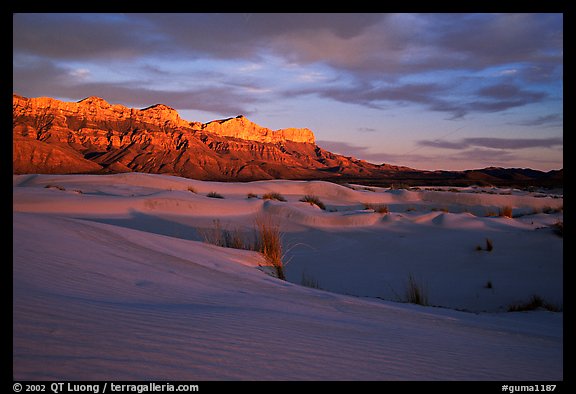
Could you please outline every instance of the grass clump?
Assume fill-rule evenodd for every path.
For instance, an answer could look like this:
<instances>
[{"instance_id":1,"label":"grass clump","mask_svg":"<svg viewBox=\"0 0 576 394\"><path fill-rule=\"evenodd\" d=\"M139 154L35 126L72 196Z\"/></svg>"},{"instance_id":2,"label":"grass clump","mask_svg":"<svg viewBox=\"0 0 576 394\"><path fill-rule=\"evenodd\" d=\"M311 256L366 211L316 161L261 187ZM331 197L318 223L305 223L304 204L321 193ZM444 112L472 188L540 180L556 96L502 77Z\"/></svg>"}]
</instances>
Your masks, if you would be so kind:
<instances>
[{"instance_id":1,"label":"grass clump","mask_svg":"<svg viewBox=\"0 0 576 394\"><path fill-rule=\"evenodd\" d=\"M246 240L240 229L236 228L231 230L225 227L223 227L219 219L215 219L213 228L198 230L206 243L209 243L217 246L230 248L250 250L252 248L250 240Z\"/></svg>"},{"instance_id":2,"label":"grass clump","mask_svg":"<svg viewBox=\"0 0 576 394\"><path fill-rule=\"evenodd\" d=\"M282 280L286 280L284 272L282 237L279 224L270 217L266 216L264 217L259 217L255 220L253 232L242 232L239 228L231 229L224 227L218 219L213 221L213 228L197 230L202 237L204 242L218 246L230 248L256 251L262 254L267 264L274 269L275 276Z\"/></svg>"},{"instance_id":3,"label":"grass clump","mask_svg":"<svg viewBox=\"0 0 576 394\"><path fill-rule=\"evenodd\" d=\"M428 297L424 288L422 284L417 282L413 275L410 272L408 279L405 296L406 302L420 305L427 306L428 304Z\"/></svg>"},{"instance_id":4,"label":"grass clump","mask_svg":"<svg viewBox=\"0 0 576 394\"><path fill-rule=\"evenodd\" d=\"M386 214L389 213L389 209L387 205L375 204L368 203L364 203L364 209L369 210L374 210L374 212L382 214Z\"/></svg>"},{"instance_id":5,"label":"grass clump","mask_svg":"<svg viewBox=\"0 0 576 394\"><path fill-rule=\"evenodd\" d=\"M275 200L283 202L286 202L286 199L280 193L274 192L271 192L264 194L262 198L265 200Z\"/></svg>"},{"instance_id":6,"label":"grass clump","mask_svg":"<svg viewBox=\"0 0 576 394\"><path fill-rule=\"evenodd\" d=\"M326 210L326 207L324 203L317 197L313 195L305 195L304 197L299 200L299 201L309 203L310 205L314 205L318 206L321 210Z\"/></svg>"},{"instance_id":7,"label":"grass clump","mask_svg":"<svg viewBox=\"0 0 576 394\"><path fill-rule=\"evenodd\" d=\"M66 191L66 190L63 186L57 185L47 184L44 188L56 189L62 191Z\"/></svg>"},{"instance_id":8,"label":"grass clump","mask_svg":"<svg viewBox=\"0 0 576 394\"><path fill-rule=\"evenodd\" d=\"M486 238L485 248L481 248L483 247L479 245L476 246L476 251L480 251L484 250L488 252L490 252L494 249L493 242L491 239Z\"/></svg>"},{"instance_id":9,"label":"grass clump","mask_svg":"<svg viewBox=\"0 0 576 394\"><path fill-rule=\"evenodd\" d=\"M192 186L188 186L187 189L188 191L192 193L197 194L197 190Z\"/></svg>"},{"instance_id":10,"label":"grass clump","mask_svg":"<svg viewBox=\"0 0 576 394\"><path fill-rule=\"evenodd\" d=\"M508 206L503 206L499 211L499 216L501 217L510 218L514 217L512 215L512 207Z\"/></svg>"},{"instance_id":11,"label":"grass clump","mask_svg":"<svg viewBox=\"0 0 576 394\"><path fill-rule=\"evenodd\" d=\"M563 221L557 221L556 223L551 226L553 230L554 233L560 237L563 238Z\"/></svg>"},{"instance_id":12,"label":"grass clump","mask_svg":"<svg viewBox=\"0 0 576 394\"><path fill-rule=\"evenodd\" d=\"M224 199L224 197L220 194L216 192L209 192L207 195L207 197L212 198Z\"/></svg>"},{"instance_id":13,"label":"grass clump","mask_svg":"<svg viewBox=\"0 0 576 394\"><path fill-rule=\"evenodd\" d=\"M302 272L301 285L311 288L316 289L321 289L318 280L310 276L309 276L304 272Z\"/></svg>"},{"instance_id":14,"label":"grass clump","mask_svg":"<svg viewBox=\"0 0 576 394\"><path fill-rule=\"evenodd\" d=\"M556 305L546 302L541 296L537 295L533 295L528 302L513 304L509 305L508 310L509 312L530 311L541 309L543 309L554 312L560 312L561 308Z\"/></svg>"},{"instance_id":15,"label":"grass clump","mask_svg":"<svg viewBox=\"0 0 576 394\"><path fill-rule=\"evenodd\" d=\"M390 189L393 190L408 190L410 187L411 186L406 183L395 183L390 185Z\"/></svg>"},{"instance_id":16,"label":"grass clump","mask_svg":"<svg viewBox=\"0 0 576 394\"><path fill-rule=\"evenodd\" d=\"M284 272L283 253L280 227L278 223L274 221L271 217L267 216L268 217L258 217L255 222L256 234L257 234L256 241L255 250L259 251L264 257L267 263L274 268L276 275L279 279L286 280Z\"/></svg>"}]
</instances>

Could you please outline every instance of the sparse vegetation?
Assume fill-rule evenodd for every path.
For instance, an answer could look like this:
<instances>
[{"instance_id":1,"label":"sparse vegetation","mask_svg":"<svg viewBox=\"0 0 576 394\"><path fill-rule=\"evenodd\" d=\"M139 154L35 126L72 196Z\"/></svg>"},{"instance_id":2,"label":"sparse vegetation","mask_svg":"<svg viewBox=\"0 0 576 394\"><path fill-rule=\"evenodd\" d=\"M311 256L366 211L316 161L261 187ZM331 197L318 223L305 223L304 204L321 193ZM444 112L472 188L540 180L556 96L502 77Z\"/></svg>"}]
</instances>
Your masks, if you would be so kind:
<instances>
[{"instance_id":1,"label":"sparse vegetation","mask_svg":"<svg viewBox=\"0 0 576 394\"><path fill-rule=\"evenodd\" d=\"M559 220L551 226L553 230L554 233L560 237L563 238L563 221L561 221Z\"/></svg>"},{"instance_id":2,"label":"sparse vegetation","mask_svg":"<svg viewBox=\"0 0 576 394\"><path fill-rule=\"evenodd\" d=\"M260 252L268 263L276 270L276 276L280 279L285 280L282 246L280 227L278 223L274 221L271 217L267 216L268 217L258 217L255 222L257 236L256 245L256 250Z\"/></svg>"},{"instance_id":3,"label":"sparse vegetation","mask_svg":"<svg viewBox=\"0 0 576 394\"><path fill-rule=\"evenodd\" d=\"M545 301L541 296L537 295L533 295L528 302L513 304L509 305L508 310L509 312L530 311L539 309L543 309L554 312L560 312L562 309L558 306Z\"/></svg>"},{"instance_id":4,"label":"sparse vegetation","mask_svg":"<svg viewBox=\"0 0 576 394\"><path fill-rule=\"evenodd\" d=\"M395 190L406 189L406 190L410 188L410 185L409 185L405 183L398 183L396 184L391 184L390 187L391 190Z\"/></svg>"},{"instance_id":5,"label":"sparse vegetation","mask_svg":"<svg viewBox=\"0 0 576 394\"><path fill-rule=\"evenodd\" d=\"M310 205L314 205L318 206L321 210L326 210L326 207L324 203L317 197L313 195L305 195L304 197L299 200L299 201L309 203Z\"/></svg>"},{"instance_id":6,"label":"sparse vegetation","mask_svg":"<svg viewBox=\"0 0 576 394\"><path fill-rule=\"evenodd\" d=\"M66 191L66 190L63 186L57 185L48 184L44 187L46 188L55 189L62 191Z\"/></svg>"},{"instance_id":7,"label":"sparse vegetation","mask_svg":"<svg viewBox=\"0 0 576 394\"><path fill-rule=\"evenodd\" d=\"M200 235L202 236L205 242L218 246L239 249L251 250L252 246L250 240L246 240L246 238L238 228L231 230L222 226L219 219L213 220L214 226L212 229L205 229L199 230Z\"/></svg>"},{"instance_id":8,"label":"sparse vegetation","mask_svg":"<svg viewBox=\"0 0 576 394\"><path fill-rule=\"evenodd\" d=\"M44 134L50 130L53 124L55 117L55 115L51 113L49 108L47 107L45 108L39 109L38 113L32 122L33 126L36 130L36 139L41 140Z\"/></svg>"},{"instance_id":9,"label":"sparse vegetation","mask_svg":"<svg viewBox=\"0 0 576 394\"><path fill-rule=\"evenodd\" d=\"M475 249L476 251L480 251L484 250L488 252L491 252L493 249L493 243L491 239L486 238L485 243L485 248L481 248L483 247L479 245L477 245Z\"/></svg>"},{"instance_id":10,"label":"sparse vegetation","mask_svg":"<svg viewBox=\"0 0 576 394\"><path fill-rule=\"evenodd\" d=\"M499 211L499 216L501 217L512 218L512 207L508 206L503 206Z\"/></svg>"},{"instance_id":11,"label":"sparse vegetation","mask_svg":"<svg viewBox=\"0 0 576 394\"><path fill-rule=\"evenodd\" d=\"M224 197L220 194L216 192L209 192L207 195L207 197L212 198L224 199Z\"/></svg>"},{"instance_id":12,"label":"sparse vegetation","mask_svg":"<svg viewBox=\"0 0 576 394\"><path fill-rule=\"evenodd\" d=\"M262 198L265 200L275 200L283 202L286 202L286 199L280 193L274 192L271 192L264 194Z\"/></svg>"},{"instance_id":13,"label":"sparse vegetation","mask_svg":"<svg viewBox=\"0 0 576 394\"><path fill-rule=\"evenodd\" d=\"M387 205L383 204L378 204L364 203L363 205L365 210L374 210L376 213L385 214L389 213L389 209Z\"/></svg>"},{"instance_id":14,"label":"sparse vegetation","mask_svg":"<svg viewBox=\"0 0 576 394\"><path fill-rule=\"evenodd\" d=\"M486 241L486 248L485 250L489 252L491 252L493 249L493 244L492 240L487 238Z\"/></svg>"},{"instance_id":15,"label":"sparse vegetation","mask_svg":"<svg viewBox=\"0 0 576 394\"><path fill-rule=\"evenodd\" d=\"M314 278L310 276L309 276L304 272L302 272L301 283L303 286L316 289L321 289L319 285L319 281Z\"/></svg>"},{"instance_id":16,"label":"sparse vegetation","mask_svg":"<svg viewBox=\"0 0 576 394\"><path fill-rule=\"evenodd\" d=\"M424 288L422 284L417 282L412 273L410 273L408 279L405 296L406 302L426 306L428 305L428 297Z\"/></svg>"},{"instance_id":17,"label":"sparse vegetation","mask_svg":"<svg viewBox=\"0 0 576 394\"><path fill-rule=\"evenodd\" d=\"M269 265L274 269L276 276L280 279L285 280L283 257L282 238L279 224L267 215L263 217L258 217L255 221L255 231L251 234L242 231L238 228L231 230L222 226L218 219L213 221L214 227L210 229L199 229L198 231L203 238L205 242L218 246L239 249L256 251L261 253Z\"/></svg>"},{"instance_id":18,"label":"sparse vegetation","mask_svg":"<svg viewBox=\"0 0 576 394\"><path fill-rule=\"evenodd\" d=\"M348 184L344 184L342 185L356 191L366 191L375 192L377 191L373 188L367 186L355 185Z\"/></svg>"}]
</instances>

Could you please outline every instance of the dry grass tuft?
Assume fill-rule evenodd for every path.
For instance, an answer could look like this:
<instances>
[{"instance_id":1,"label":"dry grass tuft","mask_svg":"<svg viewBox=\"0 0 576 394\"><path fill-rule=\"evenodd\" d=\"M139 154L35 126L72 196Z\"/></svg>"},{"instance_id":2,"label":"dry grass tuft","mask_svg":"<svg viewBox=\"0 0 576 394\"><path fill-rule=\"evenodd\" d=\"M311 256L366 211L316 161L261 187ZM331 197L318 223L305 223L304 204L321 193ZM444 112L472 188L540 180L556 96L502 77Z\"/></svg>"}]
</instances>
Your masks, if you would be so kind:
<instances>
[{"instance_id":1,"label":"dry grass tuft","mask_svg":"<svg viewBox=\"0 0 576 394\"><path fill-rule=\"evenodd\" d=\"M271 265L274 268L279 279L285 280L283 257L282 240L279 223L275 222L270 216L261 216L256 218L255 223L256 233L257 235L255 249L263 255L267 263Z\"/></svg>"},{"instance_id":2,"label":"dry grass tuft","mask_svg":"<svg viewBox=\"0 0 576 394\"><path fill-rule=\"evenodd\" d=\"M66 191L66 190L63 186L57 185L47 184L44 188L56 189L62 191Z\"/></svg>"},{"instance_id":3,"label":"dry grass tuft","mask_svg":"<svg viewBox=\"0 0 576 394\"><path fill-rule=\"evenodd\" d=\"M411 272L408 279L405 296L407 302L420 305L427 306L428 304L428 297L422 284L417 282Z\"/></svg>"},{"instance_id":4,"label":"dry grass tuft","mask_svg":"<svg viewBox=\"0 0 576 394\"><path fill-rule=\"evenodd\" d=\"M224 197L220 194L216 192L209 192L207 195L207 197L212 198L224 199Z\"/></svg>"},{"instance_id":5,"label":"dry grass tuft","mask_svg":"<svg viewBox=\"0 0 576 394\"><path fill-rule=\"evenodd\" d=\"M299 201L309 203L310 205L314 205L318 206L321 210L326 210L326 207L324 203L317 197L313 195L305 195L304 197L299 200Z\"/></svg>"},{"instance_id":6,"label":"dry grass tuft","mask_svg":"<svg viewBox=\"0 0 576 394\"><path fill-rule=\"evenodd\" d=\"M524 303L513 304L509 305L508 310L509 312L530 311L541 309L543 309L554 312L560 312L562 309L556 305L546 302L543 298L538 295L533 295L530 300Z\"/></svg>"},{"instance_id":7,"label":"dry grass tuft","mask_svg":"<svg viewBox=\"0 0 576 394\"><path fill-rule=\"evenodd\" d=\"M283 202L286 202L286 199L280 193L274 192L271 192L264 194L262 198L265 200L275 200Z\"/></svg>"},{"instance_id":8,"label":"dry grass tuft","mask_svg":"<svg viewBox=\"0 0 576 394\"><path fill-rule=\"evenodd\" d=\"M560 220L551 226L553 230L554 233L560 237L563 238L563 221L560 221Z\"/></svg>"},{"instance_id":9,"label":"dry grass tuft","mask_svg":"<svg viewBox=\"0 0 576 394\"><path fill-rule=\"evenodd\" d=\"M373 210L377 213L383 214L387 214L389 213L389 209L387 205L377 204L368 203L364 203L363 205L365 210Z\"/></svg>"},{"instance_id":10,"label":"dry grass tuft","mask_svg":"<svg viewBox=\"0 0 576 394\"><path fill-rule=\"evenodd\" d=\"M511 218L513 217L512 208L513 207L507 206L503 206L499 211L499 215L500 217Z\"/></svg>"}]
</instances>

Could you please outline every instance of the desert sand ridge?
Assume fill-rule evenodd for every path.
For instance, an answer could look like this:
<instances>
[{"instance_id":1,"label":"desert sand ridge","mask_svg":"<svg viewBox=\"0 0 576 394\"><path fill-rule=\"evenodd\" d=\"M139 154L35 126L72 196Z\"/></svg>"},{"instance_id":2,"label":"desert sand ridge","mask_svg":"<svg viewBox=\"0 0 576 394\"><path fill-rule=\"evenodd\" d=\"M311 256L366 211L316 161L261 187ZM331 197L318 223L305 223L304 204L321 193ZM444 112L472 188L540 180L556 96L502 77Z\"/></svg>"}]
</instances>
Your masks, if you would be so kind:
<instances>
[{"instance_id":1,"label":"desert sand ridge","mask_svg":"<svg viewBox=\"0 0 576 394\"><path fill-rule=\"evenodd\" d=\"M512 189L466 188L450 191L347 187L324 182L274 180L243 183L202 181L164 175L133 173L109 175L18 175L13 177L13 275L14 307L13 366L15 379L225 380L563 380L563 313L540 309L527 312L507 312L508 305L525 303L534 293L558 307L562 306L562 238L554 233L553 224L562 219L562 195ZM203 241L202 232L213 230L217 219L222 227L249 235L261 214L280 222L287 254L286 282L275 278L264 269L265 262L258 252L214 246ZM406 280L411 273L424 287L432 307L403 303ZM312 193L327 205L325 210L299 200ZM509 205L514 217L490 216L490 211ZM280 191L287 201L263 200L263 194ZM493 242L494 251L476 250L488 238ZM222 198L208 198L210 192L221 194ZM373 209L386 205L388 214Z\"/></svg>"}]
</instances>

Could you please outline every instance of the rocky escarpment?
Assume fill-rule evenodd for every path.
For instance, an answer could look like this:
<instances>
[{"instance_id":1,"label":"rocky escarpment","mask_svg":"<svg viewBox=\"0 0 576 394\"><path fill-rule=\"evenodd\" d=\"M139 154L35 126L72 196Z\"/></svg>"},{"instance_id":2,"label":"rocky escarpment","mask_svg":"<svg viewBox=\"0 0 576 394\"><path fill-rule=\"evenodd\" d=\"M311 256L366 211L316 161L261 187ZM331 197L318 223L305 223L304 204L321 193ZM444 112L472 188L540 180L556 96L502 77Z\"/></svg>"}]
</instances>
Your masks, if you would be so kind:
<instances>
[{"instance_id":1,"label":"rocky escarpment","mask_svg":"<svg viewBox=\"0 0 576 394\"><path fill-rule=\"evenodd\" d=\"M201 129L221 136L230 137L266 143L278 143L286 141L314 144L315 140L313 132L306 128L292 128L273 130L260 126L252 122L242 115L236 117L220 120L216 120L202 125Z\"/></svg>"},{"instance_id":2,"label":"rocky escarpment","mask_svg":"<svg viewBox=\"0 0 576 394\"><path fill-rule=\"evenodd\" d=\"M205 123L182 120L176 110L160 103L143 109L128 108L121 105L113 105L98 97L89 97L78 102L65 102L50 98L29 98L13 95L13 173L62 173L135 171L171 174L200 179L229 180L248 180L282 178L294 179L331 177L340 173L369 173L377 170L379 166L330 153L315 145L314 135L311 130L293 128L274 130L259 126L243 116Z\"/></svg>"},{"instance_id":3,"label":"rocky escarpment","mask_svg":"<svg viewBox=\"0 0 576 394\"><path fill-rule=\"evenodd\" d=\"M204 180L238 180L242 181L281 178L286 179L327 179L343 182L355 181L380 185L396 183L463 185L471 184L542 185L548 187L563 187L563 170L543 172L526 169L511 169L491 168L469 171L421 171L385 164L378 165L329 152L316 145L312 131L304 128L292 128L273 130L260 126L241 116L204 123L184 121L173 108L159 103L139 110L110 104L101 98L89 97L78 102L65 102L50 98L28 98L13 94L13 173L103 173L132 171L168 174Z\"/></svg>"}]
</instances>

